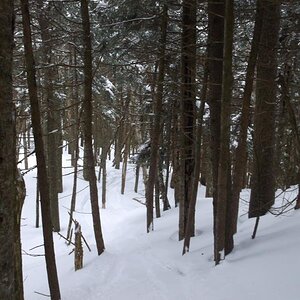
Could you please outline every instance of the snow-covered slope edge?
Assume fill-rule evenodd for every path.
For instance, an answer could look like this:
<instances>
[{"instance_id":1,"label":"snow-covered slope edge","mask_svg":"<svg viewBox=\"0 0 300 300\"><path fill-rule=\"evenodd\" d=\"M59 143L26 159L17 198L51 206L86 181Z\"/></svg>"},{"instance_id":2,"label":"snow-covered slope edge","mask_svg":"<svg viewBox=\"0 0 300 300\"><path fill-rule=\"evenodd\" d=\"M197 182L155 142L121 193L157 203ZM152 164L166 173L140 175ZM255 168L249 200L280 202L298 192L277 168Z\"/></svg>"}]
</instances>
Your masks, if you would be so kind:
<instances>
[{"instance_id":1,"label":"snow-covered slope edge","mask_svg":"<svg viewBox=\"0 0 300 300\"><path fill-rule=\"evenodd\" d=\"M128 172L125 195L120 195L120 171L108 167L107 208L101 214L106 250L104 254L98 257L95 249L90 210L88 188L78 193L75 217L82 225L83 234L91 247L92 253L84 247L84 269L74 272L72 246L67 246L62 238L55 236L55 244L62 299L67 300L89 300L108 299L115 300L192 299L215 300L251 300L256 299L267 300L300 300L298 288L300 265L300 260L298 256L300 245L300 211L292 211L280 217L267 215L261 219L256 239L250 240L255 220L247 220L246 204L241 206L238 232L235 238L235 250L216 268L213 261L212 214L212 200L204 197L204 187L200 188L197 207L197 236L191 240L191 252L182 257L182 243L177 241L178 208L174 208L171 195L172 210L163 213L161 219L155 219L154 231L149 234L145 233L145 206L131 199L142 196L133 192L134 170L130 164ZM35 229L35 198L36 172L32 171L26 175L27 196L22 215L22 249L31 254L43 254L43 247L32 248L42 244L41 228ZM43 256L30 256L24 253L23 258L23 268L26 300L47 299L38 293L49 294ZM64 193L60 194L61 224L62 229L61 233L65 235L68 218L68 210L72 185L72 175L64 177ZM86 182L79 179L79 191L87 186ZM247 199L249 192L245 190L241 198ZM140 182L141 195L143 187Z\"/></svg>"}]
</instances>

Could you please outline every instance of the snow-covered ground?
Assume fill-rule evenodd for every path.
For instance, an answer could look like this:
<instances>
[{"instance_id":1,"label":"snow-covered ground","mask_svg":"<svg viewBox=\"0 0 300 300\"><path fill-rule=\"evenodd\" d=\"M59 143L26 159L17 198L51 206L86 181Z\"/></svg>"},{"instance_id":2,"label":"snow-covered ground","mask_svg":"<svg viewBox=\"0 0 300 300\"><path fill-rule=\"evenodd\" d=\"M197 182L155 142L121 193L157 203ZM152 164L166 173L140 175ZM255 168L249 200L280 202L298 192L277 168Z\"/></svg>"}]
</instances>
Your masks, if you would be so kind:
<instances>
[{"instance_id":1,"label":"snow-covered ground","mask_svg":"<svg viewBox=\"0 0 300 300\"><path fill-rule=\"evenodd\" d=\"M144 187L141 178L139 194L133 193L134 175L134 166L129 164L126 183L125 196L120 193L121 170L115 170L108 161L107 208L101 210L101 218L106 250L101 256L97 256L93 233L91 213L87 183L79 178L77 201L74 218L80 222L83 234L92 249L91 253L84 245L84 266L82 270L74 271L74 254L69 254L74 246L67 246L64 239L55 234L55 247L62 299L67 300L189 300L197 299L208 300L300 300L299 288L300 264L299 254L300 246L300 211L291 211L279 217L268 214L261 219L256 240L251 239L255 219L247 219L247 202L241 202L238 233L235 238L235 250L216 268L213 261L212 210L212 199L204 198L205 190L201 186L198 196L196 219L197 236L191 240L191 251L182 257L182 242L177 242L178 208L174 208L172 190L170 190L170 201L173 208L166 212L162 212L162 218L154 220L154 231L146 234L145 206L132 199L142 197ZM43 247L32 248L43 244L41 228L35 228L35 211L36 169L25 175L27 192L22 215L22 236L24 288L25 300L48 299L40 294L49 294L44 260L44 256L31 256L27 254L43 254ZM60 194L61 234L66 235L68 219L68 211L72 189L73 175L64 176L64 193ZM246 201L249 197L249 191L244 190L242 197ZM70 166L70 162L65 154L65 167ZM99 199L101 199L101 185L99 185ZM65 174L73 169L64 169ZM32 166L35 158L31 158Z\"/></svg>"}]
</instances>

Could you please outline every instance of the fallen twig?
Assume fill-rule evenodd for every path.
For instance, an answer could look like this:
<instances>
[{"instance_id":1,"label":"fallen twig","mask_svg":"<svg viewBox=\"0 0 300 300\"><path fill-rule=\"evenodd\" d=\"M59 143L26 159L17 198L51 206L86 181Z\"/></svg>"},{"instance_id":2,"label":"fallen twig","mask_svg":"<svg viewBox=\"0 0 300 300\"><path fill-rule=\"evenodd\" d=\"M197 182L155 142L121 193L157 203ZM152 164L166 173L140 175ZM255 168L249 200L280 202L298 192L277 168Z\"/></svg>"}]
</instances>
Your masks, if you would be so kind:
<instances>
[{"instance_id":1,"label":"fallen twig","mask_svg":"<svg viewBox=\"0 0 300 300\"><path fill-rule=\"evenodd\" d=\"M34 293L35 293L42 296L46 297L50 297L49 298L52 296L45 294L44 294L40 292L34 291Z\"/></svg>"}]
</instances>

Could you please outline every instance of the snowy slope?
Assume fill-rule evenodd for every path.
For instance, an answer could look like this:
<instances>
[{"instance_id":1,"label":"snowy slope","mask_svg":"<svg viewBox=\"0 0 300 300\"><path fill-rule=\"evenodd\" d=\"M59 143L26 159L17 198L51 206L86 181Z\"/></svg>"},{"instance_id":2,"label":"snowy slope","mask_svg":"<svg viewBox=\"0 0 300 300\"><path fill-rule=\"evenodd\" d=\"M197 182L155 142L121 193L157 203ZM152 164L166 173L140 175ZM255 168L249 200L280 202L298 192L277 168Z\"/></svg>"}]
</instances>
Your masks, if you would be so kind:
<instances>
[{"instance_id":1,"label":"snowy slope","mask_svg":"<svg viewBox=\"0 0 300 300\"><path fill-rule=\"evenodd\" d=\"M244 201L241 206L235 251L216 268L213 261L212 212L212 200L203 196L205 191L201 186L198 197L196 221L197 225L197 236L191 240L191 252L182 257L182 243L177 241L178 208L162 213L162 218L155 219L153 232L146 234L145 206L132 199L143 195L143 185L140 179L140 194L133 193L134 173L134 166L129 164L125 195L120 194L121 171L113 169L108 161L107 209L101 211L101 215L106 251L97 257L92 228L92 221L88 189L82 190L77 196L76 212L74 218L80 222L84 236L93 250L90 252L84 247L84 269L74 272L72 246L67 246L63 239L55 234L55 244L62 299L67 300L116 300L120 299L125 300L177 300L199 299L208 300L284 300L300 300L299 291L300 260L298 256L300 245L300 211L292 211L280 217L268 215L261 219L256 240L250 240L255 220L247 220L247 208ZM35 229L35 205L36 169L25 176L27 193L22 215L22 249L31 254L43 254L43 247L29 250L43 243L40 228ZM30 256L24 253L23 258L23 268L26 300L48 299L38 293L49 294L43 256ZM72 175L64 176L64 193L60 194L61 232L65 236L68 219L68 210L72 188ZM78 190L85 188L88 184L79 178ZM242 198L247 199L250 191L244 191ZM170 200L173 207L172 193L171 189ZM65 166L69 166L69 160L65 160ZM65 169L66 174L71 169ZM98 190L101 194L101 184Z\"/></svg>"}]
</instances>

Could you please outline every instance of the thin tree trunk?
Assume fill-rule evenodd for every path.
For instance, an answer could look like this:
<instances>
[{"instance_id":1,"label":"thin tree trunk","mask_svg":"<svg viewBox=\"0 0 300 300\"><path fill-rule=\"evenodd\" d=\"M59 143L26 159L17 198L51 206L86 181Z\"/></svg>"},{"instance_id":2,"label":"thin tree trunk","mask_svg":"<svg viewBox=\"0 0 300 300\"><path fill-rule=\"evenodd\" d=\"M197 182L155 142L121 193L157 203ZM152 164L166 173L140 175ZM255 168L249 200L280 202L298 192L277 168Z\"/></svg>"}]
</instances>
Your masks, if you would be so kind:
<instances>
[{"instance_id":1,"label":"thin tree trunk","mask_svg":"<svg viewBox=\"0 0 300 300\"><path fill-rule=\"evenodd\" d=\"M37 92L35 66L33 54L31 35L29 9L28 0L21 0L22 19L24 40L25 56L27 79L31 109L31 116L34 138L38 172L38 177L41 199L41 205L43 228L45 255L49 287L52 300L59 300L61 299L57 273L52 232L51 212L50 208L49 187L46 164L40 114L38 96Z\"/></svg>"},{"instance_id":2,"label":"thin tree trunk","mask_svg":"<svg viewBox=\"0 0 300 300\"><path fill-rule=\"evenodd\" d=\"M208 63L209 75L208 103L210 107L210 135L211 141L210 143L212 164L213 198L214 237L214 256L217 263L220 259L219 247L220 241L216 241L218 237L217 232L217 213L219 209L217 200L218 194L218 169L220 158L220 147L221 125L221 109L222 87L223 61L224 28L224 8L225 0L221 0L217 2L213 0L209 0L208 5L208 24L209 28L208 37L208 55L209 59Z\"/></svg>"},{"instance_id":3,"label":"thin tree trunk","mask_svg":"<svg viewBox=\"0 0 300 300\"><path fill-rule=\"evenodd\" d=\"M214 259L216 264L218 264L222 258L223 252L225 256L233 250L233 237L230 231L232 219L232 212L230 207L231 197L231 168L230 145L230 120L231 104L233 80L232 67L233 36L234 22L234 17L233 13L234 7L233 0L226 0L225 3L224 53L223 68L222 93L221 112L221 125L220 148L218 174L217 200L216 225L214 235L215 233L215 254Z\"/></svg>"},{"instance_id":4,"label":"thin tree trunk","mask_svg":"<svg viewBox=\"0 0 300 300\"><path fill-rule=\"evenodd\" d=\"M51 54L52 49L52 44L49 26L49 21L45 15L46 12L51 13L48 6L44 4L44 0L39 0L37 1L39 9L38 20L41 30L43 62L47 67L44 72L44 84L47 107L47 141L46 145L47 149L47 167L49 179L50 203L52 223L54 231L60 231L58 196L58 183L57 179L58 175L57 161L59 153L57 140L58 130L58 125L56 122L57 109L54 92L54 79L55 75L53 67L49 67L52 63L53 58Z\"/></svg>"},{"instance_id":5,"label":"thin tree trunk","mask_svg":"<svg viewBox=\"0 0 300 300\"><path fill-rule=\"evenodd\" d=\"M259 223L260 217L259 216L257 217L256 218L254 229L252 236L252 239L255 239Z\"/></svg>"},{"instance_id":6,"label":"thin tree trunk","mask_svg":"<svg viewBox=\"0 0 300 300\"><path fill-rule=\"evenodd\" d=\"M156 178L155 187L155 206L156 218L160 218L161 217L160 206L160 189L159 184L158 177Z\"/></svg>"},{"instance_id":7,"label":"thin tree trunk","mask_svg":"<svg viewBox=\"0 0 300 300\"><path fill-rule=\"evenodd\" d=\"M129 145L130 135L129 132L126 138L125 144L123 157L122 172L121 190L121 194L123 195L125 191L126 179L127 170L127 166L129 151Z\"/></svg>"},{"instance_id":8,"label":"thin tree trunk","mask_svg":"<svg viewBox=\"0 0 300 300\"><path fill-rule=\"evenodd\" d=\"M170 209L171 207L168 200L168 189L169 185L170 169L170 164L171 148L170 143L171 145L171 131L172 117L171 100L169 106L171 110L171 114L169 109L169 116L167 120L166 129L166 136L167 141L166 152L166 160L165 158L166 169L165 188L164 197L163 202L164 200L164 206L163 208L164 211ZM169 206L165 206L168 202Z\"/></svg>"},{"instance_id":9,"label":"thin tree trunk","mask_svg":"<svg viewBox=\"0 0 300 300\"><path fill-rule=\"evenodd\" d=\"M26 137L26 131L24 131L22 135L23 137L23 145L24 155L24 159L25 169L28 170L28 151Z\"/></svg>"},{"instance_id":10,"label":"thin tree trunk","mask_svg":"<svg viewBox=\"0 0 300 300\"><path fill-rule=\"evenodd\" d=\"M38 179L37 177L36 186L36 218L35 227L38 228L39 226L39 209L40 197L39 188Z\"/></svg>"},{"instance_id":11,"label":"thin tree trunk","mask_svg":"<svg viewBox=\"0 0 300 300\"><path fill-rule=\"evenodd\" d=\"M232 203L231 207L232 207L233 218L232 229L232 233L235 234L237 230L237 222L239 206L239 198L240 192L243 186L243 180L245 176L247 163L247 131L250 119L250 110L251 96L253 88L253 84L259 44L261 34L262 22L262 10L260 0L258 0L257 3L255 23L250 53L247 66L242 108L240 130L238 138L238 145L236 151L236 155L233 176Z\"/></svg>"},{"instance_id":12,"label":"thin tree trunk","mask_svg":"<svg viewBox=\"0 0 300 300\"><path fill-rule=\"evenodd\" d=\"M166 193L166 189L164 181L163 171L162 166L162 159L160 159L158 169L158 182L161 195L163 203L163 211L169 210L171 207Z\"/></svg>"},{"instance_id":13,"label":"thin tree trunk","mask_svg":"<svg viewBox=\"0 0 300 300\"><path fill-rule=\"evenodd\" d=\"M300 184L298 184L298 193L295 207L294 208L295 210L300 209Z\"/></svg>"},{"instance_id":14,"label":"thin tree trunk","mask_svg":"<svg viewBox=\"0 0 300 300\"><path fill-rule=\"evenodd\" d=\"M107 170L106 163L108 150L107 146L103 146L105 147L102 147L101 159L102 171L103 174L102 179L102 208L105 209L106 207L106 192L107 174Z\"/></svg>"},{"instance_id":15,"label":"thin tree trunk","mask_svg":"<svg viewBox=\"0 0 300 300\"><path fill-rule=\"evenodd\" d=\"M60 112L56 112L56 125L58 129L58 132L56 136L56 146L57 158L56 162L57 166L57 191L58 193L62 193L63 191L63 179L62 166L63 146L63 137L61 125L61 117L59 113Z\"/></svg>"},{"instance_id":16,"label":"thin tree trunk","mask_svg":"<svg viewBox=\"0 0 300 300\"><path fill-rule=\"evenodd\" d=\"M193 177L193 181L192 194L188 212L187 227L185 233L183 249L182 255L189 251L190 245L190 239L193 233L195 210L196 206L197 196L199 181L201 161L201 150L202 132L203 120L205 105L207 91L207 87L208 73L207 67L205 67L205 72L203 82L203 86L201 96L201 105L198 114L198 121L196 135L195 163L195 167Z\"/></svg>"},{"instance_id":17,"label":"thin tree trunk","mask_svg":"<svg viewBox=\"0 0 300 300\"><path fill-rule=\"evenodd\" d=\"M23 299L23 285L22 262L22 255L20 230L21 226L21 214L22 208L26 194L25 182L19 170L17 170L17 178L16 182L17 192L17 196L15 206L15 243L15 263L16 297L13 299Z\"/></svg>"},{"instance_id":18,"label":"thin tree trunk","mask_svg":"<svg viewBox=\"0 0 300 300\"><path fill-rule=\"evenodd\" d=\"M147 232L150 232L152 226L153 229L153 194L157 173L158 153L160 136L161 120L162 106L164 85L165 67L165 59L166 39L167 35L168 13L168 9L166 5L164 5L163 8L161 23L161 35L158 66L159 71L157 81L157 90L155 98L154 109L154 114L155 114L153 127L151 131L151 147L150 160L149 175L147 183L146 192L147 218Z\"/></svg>"},{"instance_id":19,"label":"thin tree trunk","mask_svg":"<svg viewBox=\"0 0 300 300\"><path fill-rule=\"evenodd\" d=\"M89 182L90 190L90 196L92 212L94 232L97 247L98 255L99 255L103 252L105 248L102 233L100 218L98 199L97 180L95 172L94 157L93 153L92 140L92 53L91 40L90 25L88 4L87 0L81 0L81 12L83 31L84 57L84 98L83 102L84 122L84 132L87 166L87 174Z\"/></svg>"},{"instance_id":20,"label":"thin tree trunk","mask_svg":"<svg viewBox=\"0 0 300 300\"><path fill-rule=\"evenodd\" d=\"M67 239L71 241L71 229L73 218L73 214L75 210L76 203L77 183L78 168L79 152L79 137L80 123L82 110L81 109L78 115L79 117L77 121L77 125L75 131L76 132L74 135L75 140L75 144L72 148L74 152L75 150L74 158L72 158L72 159L74 166L74 171L73 184L71 202L70 209L68 226L67 233Z\"/></svg>"},{"instance_id":21,"label":"thin tree trunk","mask_svg":"<svg viewBox=\"0 0 300 300\"><path fill-rule=\"evenodd\" d=\"M138 163L136 166L135 180L134 191L136 194L138 191L139 176L140 170L140 166Z\"/></svg>"}]
</instances>

